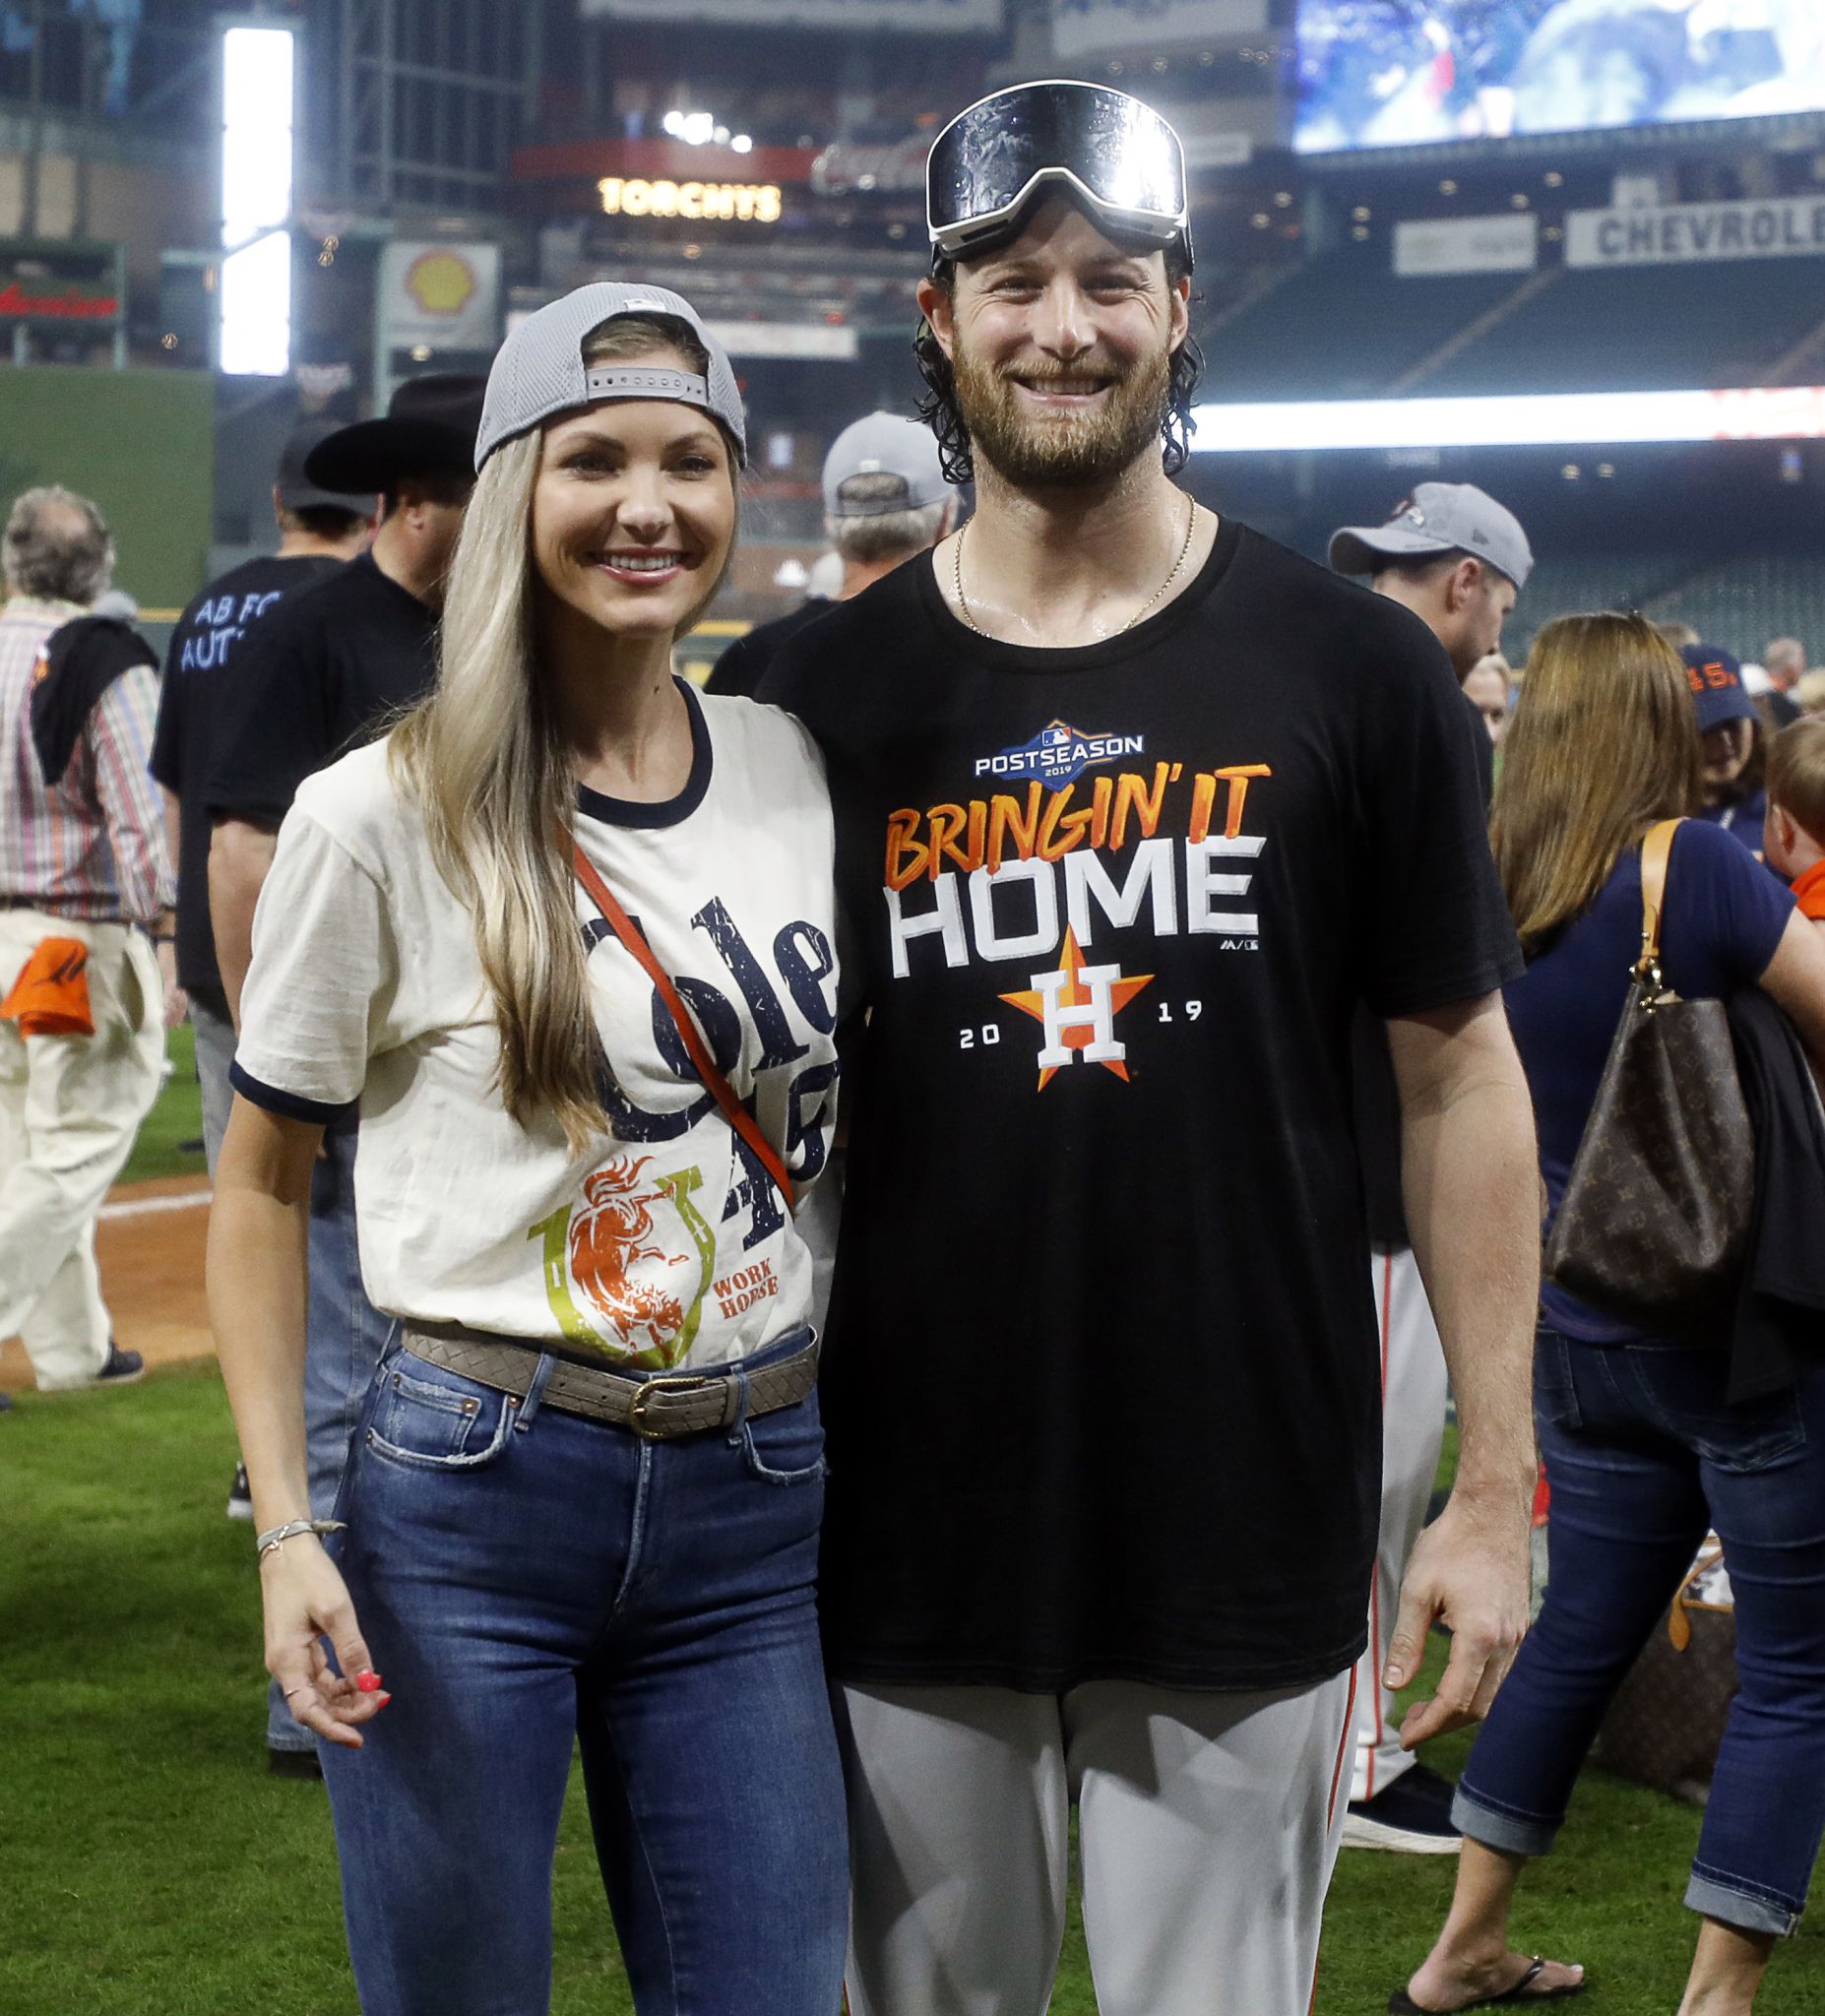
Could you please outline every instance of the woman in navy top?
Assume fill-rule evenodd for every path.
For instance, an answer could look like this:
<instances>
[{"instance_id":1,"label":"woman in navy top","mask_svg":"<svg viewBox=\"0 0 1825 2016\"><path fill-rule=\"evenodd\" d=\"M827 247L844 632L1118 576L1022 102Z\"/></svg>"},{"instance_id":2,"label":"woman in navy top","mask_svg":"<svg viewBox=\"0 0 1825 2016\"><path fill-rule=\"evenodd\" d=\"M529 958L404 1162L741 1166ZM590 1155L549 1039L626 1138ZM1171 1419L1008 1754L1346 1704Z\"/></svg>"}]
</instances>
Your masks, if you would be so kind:
<instances>
[{"instance_id":1,"label":"woman in navy top","mask_svg":"<svg viewBox=\"0 0 1825 2016\"><path fill-rule=\"evenodd\" d=\"M1794 1928L1825 1824L1825 1357L1801 1367L1791 1389L1741 1407L1726 1405L1730 1340L1658 1338L1545 1286L1536 1359L1536 1421L1552 1492L1551 1576L1543 1607L1477 1740L1453 1808L1465 1841L1453 1909L1436 1945L1392 2008L1438 2012L1577 1993L1584 1970L1512 1952L1506 1931L1514 1887L1526 1858L1550 1851L1574 1781L1611 1699L1715 1526L1735 1590L1739 1677L1685 1901L1704 1918L1682 2012L1749 2011L1776 1938ZM1534 1099L1548 1218L1558 1210L1641 951L1640 843L1653 822L1688 812L1699 801L1700 741L1685 665L1642 617L1603 615L1561 619L1539 635L1509 735L1493 825L1496 858L1530 967L1506 991L1507 1009ZM1687 818L1673 838L1665 903L1662 972L1684 997L1721 997L1760 984L1789 1012L1816 1065L1825 1058L1825 942L1798 917L1791 897L1727 831Z\"/></svg>"}]
</instances>

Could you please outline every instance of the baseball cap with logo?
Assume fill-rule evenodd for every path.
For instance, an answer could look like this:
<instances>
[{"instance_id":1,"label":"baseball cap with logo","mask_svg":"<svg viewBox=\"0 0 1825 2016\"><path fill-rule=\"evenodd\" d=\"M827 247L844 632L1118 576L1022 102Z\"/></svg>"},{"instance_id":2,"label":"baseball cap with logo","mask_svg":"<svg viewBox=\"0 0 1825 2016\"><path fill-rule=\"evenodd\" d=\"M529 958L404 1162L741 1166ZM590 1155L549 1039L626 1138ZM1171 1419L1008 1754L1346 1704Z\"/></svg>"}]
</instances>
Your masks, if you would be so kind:
<instances>
[{"instance_id":1,"label":"baseball cap with logo","mask_svg":"<svg viewBox=\"0 0 1825 2016\"><path fill-rule=\"evenodd\" d=\"M293 512L320 507L370 516L374 501L374 493L334 491L311 479L305 472L305 463L320 444L342 431L337 422L318 419L301 421L293 427L283 448L275 483L281 507Z\"/></svg>"},{"instance_id":2,"label":"baseball cap with logo","mask_svg":"<svg viewBox=\"0 0 1825 2016\"><path fill-rule=\"evenodd\" d=\"M1333 536L1329 550L1330 565L1342 573L1374 574L1391 561L1419 560L1459 550L1493 567L1522 590L1535 564L1522 525L1515 516L1477 486L1467 484L1427 483L1419 485L1383 526L1344 528Z\"/></svg>"},{"instance_id":3,"label":"baseball cap with logo","mask_svg":"<svg viewBox=\"0 0 1825 2016\"><path fill-rule=\"evenodd\" d=\"M745 425L739 388L727 353L687 300L658 285L602 282L589 284L532 313L509 334L490 369L472 459L477 472L497 448L556 415L605 401L664 400L698 408L718 421L734 446L738 463L746 462ZM639 362L587 367L583 354L584 340L603 322L642 314L675 317L691 330L710 358L708 375Z\"/></svg>"},{"instance_id":4,"label":"baseball cap with logo","mask_svg":"<svg viewBox=\"0 0 1825 2016\"><path fill-rule=\"evenodd\" d=\"M1702 643L1681 648L1701 734L1733 720L1757 720L1756 711L1744 683L1739 660L1722 648Z\"/></svg>"},{"instance_id":5,"label":"baseball cap with logo","mask_svg":"<svg viewBox=\"0 0 1825 2016\"><path fill-rule=\"evenodd\" d=\"M844 428L831 447L823 466L822 480L825 514L837 519L878 516L916 509L944 501L949 494L936 438L926 424L882 410L871 413ZM867 493L864 497L845 496L845 487L860 476L897 478L897 486L871 481L859 487Z\"/></svg>"}]
</instances>

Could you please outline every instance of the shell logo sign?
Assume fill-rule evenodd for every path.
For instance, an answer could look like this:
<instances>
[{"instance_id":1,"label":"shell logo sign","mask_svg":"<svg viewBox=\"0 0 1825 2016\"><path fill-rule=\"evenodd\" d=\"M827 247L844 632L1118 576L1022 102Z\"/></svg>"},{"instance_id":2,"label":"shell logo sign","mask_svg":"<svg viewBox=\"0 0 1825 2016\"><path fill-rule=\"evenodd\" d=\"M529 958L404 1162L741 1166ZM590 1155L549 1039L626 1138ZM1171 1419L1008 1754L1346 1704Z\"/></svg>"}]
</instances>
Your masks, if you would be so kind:
<instances>
[{"instance_id":1,"label":"shell logo sign","mask_svg":"<svg viewBox=\"0 0 1825 2016\"><path fill-rule=\"evenodd\" d=\"M424 252L413 261L405 277L405 289L421 311L430 316L460 316L473 297L480 283L470 261L455 251L441 248Z\"/></svg>"}]
</instances>

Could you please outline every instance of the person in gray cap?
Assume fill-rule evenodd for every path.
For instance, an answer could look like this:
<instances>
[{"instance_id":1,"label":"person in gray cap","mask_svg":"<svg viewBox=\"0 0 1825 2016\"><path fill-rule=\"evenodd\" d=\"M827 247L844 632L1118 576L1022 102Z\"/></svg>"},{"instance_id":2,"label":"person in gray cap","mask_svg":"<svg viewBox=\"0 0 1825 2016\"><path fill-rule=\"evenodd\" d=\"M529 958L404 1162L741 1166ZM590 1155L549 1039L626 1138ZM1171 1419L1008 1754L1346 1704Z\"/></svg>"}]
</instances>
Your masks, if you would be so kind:
<instances>
[{"instance_id":1,"label":"person in gray cap","mask_svg":"<svg viewBox=\"0 0 1825 2016\"><path fill-rule=\"evenodd\" d=\"M1532 571L1534 559L1524 532L1515 516L1474 484L1422 483L1383 526L1341 528L1330 541L1330 564L1343 574L1371 575L1374 590L1414 610L1437 636L1461 680L1500 644L1502 628Z\"/></svg>"},{"instance_id":2,"label":"person in gray cap","mask_svg":"<svg viewBox=\"0 0 1825 2016\"><path fill-rule=\"evenodd\" d=\"M1377 1553L1370 1594L1368 1642L1358 1666L1356 1736L1343 1845L1409 1854L1455 1855L1462 1839L1450 1816L1452 1785L1403 1746L1399 1704L1384 1677L1399 1627L1407 1565L1424 1527L1437 1474L1448 1397L1447 1359L1409 1232L1402 1192L1400 1108L1385 1035L1374 1016L1363 1013L1354 1032L1356 1122L1371 1244L1371 1292L1380 1332L1383 1459ZM1499 645L1502 625L1532 570L1533 557L1519 520L1479 488L1467 484L1420 484L1381 527L1341 529L1330 541L1330 563L1341 572L1371 575L1374 592L1408 608L1433 631L1462 684ZM1476 755L1486 806L1493 781L1492 743L1477 703L1467 696L1466 711L1477 718Z\"/></svg>"},{"instance_id":3,"label":"person in gray cap","mask_svg":"<svg viewBox=\"0 0 1825 2016\"><path fill-rule=\"evenodd\" d=\"M1198 375L1183 149L1153 108L1104 87L1049 80L991 94L934 139L926 176L932 262L914 345L948 475L977 485L969 525L792 638L764 687L816 734L830 769L858 1066L823 1386L833 1465L819 1597L851 1800L853 2016L1043 2016L1059 1962L1076 1802L1086 1934L1102 2016L1292 2016L1310 2005L1374 1548L1379 1405L1348 1043L1353 1009L1366 1000L1397 1044L1416 1220L1444 1301L1472 1461L1416 1580L1407 1681L1435 1615L1454 1629L1451 1667L1408 1726L1415 1741L1481 1713L1524 1629L1533 1472L1529 1385L1539 1232L1530 1104L1497 991L1520 962L1482 829L1468 712L1438 645L1412 616L1198 503L1179 482Z\"/></svg>"},{"instance_id":4,"label":"person in gray cap","mask_svg":"<svg viewBox=\"0 0 1825 2016\"><path fill-rule=\"evenodd\" d=\"M282 833L254 935L211 1240L211 1310L256 1503L270 1670L320 1747L337 1835L353 1975L369 2016L487 2016L548 2004L552 1854L574 1746L580 1744L593 1827L636 2011L830 2016L839 2000L848 1904L843 1793L814 1602L824 1478L809 1260L792 1214L826 1163L837 1075L831 810L815 746L779 709L698 694L671 672L672 646L712 600L731 559L745 424L730 362L689 304L663 288L594 284L536 312L507 339L490 372L474 452L479 476L448 582L437 689L388 735L306 780ZM301 1203L325 1122L359 1100L357 1183L361 1272L394 1336L365 1399L334 1519L309 1492L300 1414Z\"/></svg>"},{"instance_id":5,"label":"person in gray cap","mask_svg":"<svg viewBox=\"0 0 1825 2016\"><path fill-rule=\"evenodd\" d=\"M929 428L918 421L879 410L845 427L827 453L822 473L825 533L843 563L842 583L831 599L845 602L944 536L952 527L957 507ZM756 694L775 656L787 639L828 610L831 600L808 599L796 609L736 639L720 657L705 689L717 693Z\"/></svg>"}]
</instances>

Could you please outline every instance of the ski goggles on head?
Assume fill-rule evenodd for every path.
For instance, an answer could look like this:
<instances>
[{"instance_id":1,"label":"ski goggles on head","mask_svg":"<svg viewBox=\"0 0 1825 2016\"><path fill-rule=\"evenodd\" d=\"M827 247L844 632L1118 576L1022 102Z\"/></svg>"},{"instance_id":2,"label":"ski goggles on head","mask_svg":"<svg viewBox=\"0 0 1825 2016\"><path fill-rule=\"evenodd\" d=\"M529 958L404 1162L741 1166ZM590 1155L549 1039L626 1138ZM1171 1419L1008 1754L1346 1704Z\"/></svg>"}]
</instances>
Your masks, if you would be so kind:
<instances>
[{"instance_id":1,"label":"ski goggles on head","mask_svg":"<svg viewBox=\"0 0 1825 2016\"><path fill-rule=\"evenodd\" d=\"M1181 244L1188 265L1192 257L1183 146L1169 123L1141 101L1111 89L1063 80L1012 86L978 100L947 124L933 144L927 161L928 228L934 259L970 259L1017 234L1023 215L1038 193L1052 184L1074 196L1110 235L1164 248Z\"/></svg>"}]
</instances>

